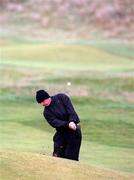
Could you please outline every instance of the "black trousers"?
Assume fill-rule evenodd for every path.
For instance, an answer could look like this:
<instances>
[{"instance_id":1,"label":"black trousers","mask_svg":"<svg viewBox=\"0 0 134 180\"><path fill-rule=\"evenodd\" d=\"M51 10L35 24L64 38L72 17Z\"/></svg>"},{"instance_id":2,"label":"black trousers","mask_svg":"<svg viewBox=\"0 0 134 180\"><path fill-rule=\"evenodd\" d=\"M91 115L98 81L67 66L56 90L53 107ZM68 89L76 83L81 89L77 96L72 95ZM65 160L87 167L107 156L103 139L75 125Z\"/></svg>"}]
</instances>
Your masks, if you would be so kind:
<instances>
[{"instance_id":1,"label":"black trousers","mask_svg":"<svg viewBox=\"0 0 134 180\"><path fill-rule=\"evenodd\" d=\"M76 131L70 129L62 132L61 131L57 131L54 136L53 139L54 143L54 147L53 156L64 158L65 158L78 161L79 159L79 155L81 143L82 137L80 128L77 128Z\"/></svg>"}]
</instances>

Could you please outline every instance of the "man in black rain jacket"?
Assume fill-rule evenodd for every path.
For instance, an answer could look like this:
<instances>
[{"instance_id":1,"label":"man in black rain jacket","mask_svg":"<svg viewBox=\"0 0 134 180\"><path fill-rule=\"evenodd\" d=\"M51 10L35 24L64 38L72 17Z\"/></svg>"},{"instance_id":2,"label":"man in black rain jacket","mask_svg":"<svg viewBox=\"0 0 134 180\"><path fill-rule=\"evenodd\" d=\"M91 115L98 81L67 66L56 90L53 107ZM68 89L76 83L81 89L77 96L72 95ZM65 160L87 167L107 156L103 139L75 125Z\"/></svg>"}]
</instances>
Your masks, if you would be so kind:
<instances>
[{"instance_id":1,"label":"man in black rain jacket","mask_svg":"<svg viewBox=\"0 0 134 180\"><path fill-rule=\"evenodd\" d=\"M75 111L70 99L67 95L63 94L59 94L52 96L50 96L47 92L43 90L40 90L36 92L36 98L37 102L41 104L45 107L44 110L43 114L48 123L54 128L56 129L56 132L53 138L54 143L54 147L53 156L58 157L60 157L74 160L78 161L79 159L79 154L81 143L82 135L81 137L80 121L78 116L76 112Z\"/></svg>"}]
</instances>

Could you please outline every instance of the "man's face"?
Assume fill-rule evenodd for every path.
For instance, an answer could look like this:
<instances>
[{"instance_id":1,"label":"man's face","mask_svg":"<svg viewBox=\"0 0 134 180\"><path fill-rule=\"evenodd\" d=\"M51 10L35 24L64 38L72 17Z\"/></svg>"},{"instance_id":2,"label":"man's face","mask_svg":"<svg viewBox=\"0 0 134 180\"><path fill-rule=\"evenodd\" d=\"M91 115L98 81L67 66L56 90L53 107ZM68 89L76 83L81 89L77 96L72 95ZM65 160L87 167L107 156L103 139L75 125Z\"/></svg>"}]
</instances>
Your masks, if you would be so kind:
<instances>
[{"instance_id":1,"label":"man's face","mask_svg":"<svg viewBox=\"0 0 134 180\"><path fill-rule=\"evenodd\" d=\"M45 107L49 106L52 100L51 97L47 99L45 99L42 103L41 101L42 106L46 106Z\"/></svg>"}]
</instances>

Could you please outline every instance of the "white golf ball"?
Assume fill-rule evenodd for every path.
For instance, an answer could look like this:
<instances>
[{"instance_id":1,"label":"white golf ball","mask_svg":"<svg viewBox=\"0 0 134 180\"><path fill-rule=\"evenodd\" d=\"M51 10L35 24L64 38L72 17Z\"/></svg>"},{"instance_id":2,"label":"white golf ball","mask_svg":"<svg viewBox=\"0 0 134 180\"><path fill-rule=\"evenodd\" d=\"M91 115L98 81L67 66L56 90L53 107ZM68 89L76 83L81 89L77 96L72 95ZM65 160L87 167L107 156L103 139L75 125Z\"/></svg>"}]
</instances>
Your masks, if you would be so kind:
<instances>
[{"instance_id":1,"label":"white golf ball","mask_svg":"<svg viewBox=\"0 0 134 180\"><path fill-rule=\"evenodd\" d=\"M67 86L71 86L71 82L67 82Z\"/></svg>"}]
</instances>

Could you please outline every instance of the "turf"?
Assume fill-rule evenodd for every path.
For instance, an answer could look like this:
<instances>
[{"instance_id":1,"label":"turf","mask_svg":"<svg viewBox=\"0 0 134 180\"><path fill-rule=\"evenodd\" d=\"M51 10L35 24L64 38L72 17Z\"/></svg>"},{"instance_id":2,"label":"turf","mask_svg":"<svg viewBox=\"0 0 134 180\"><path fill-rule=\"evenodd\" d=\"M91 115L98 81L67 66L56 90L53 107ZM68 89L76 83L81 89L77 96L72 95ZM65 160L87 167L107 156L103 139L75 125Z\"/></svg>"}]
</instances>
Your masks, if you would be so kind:
<instances>
[{"instance_id":1,"label":"turf","mask_svg":"<svg viewBox=\"0 0 134 180\"><path fill-rule=\"evenodd\" d=\"M38 179L42 180L46 179L48 180L59 179L61 180L66 179L70 180L75 179L81 180L82 179L94 179L98 180L113 179L117 180L120 179L125 180L129 180L134 177L133 176L129 174L123 174L119 172L116 172L105 169L98 168L91 166L86 166L76 162L71 161L70 159L69 163L67 160L58 158L53 158L48 156L40 155L36 153L28 153L24 152L19 153L19 152L12 151L2 152L4 151L0 152L1 162L0 167L1 167L0 171L1 177L4 180L10 180L15 179L13 180L21 179L25 180L28 179L30 180L35 179L39 180Z\"/></svg>"}]
</instances>

